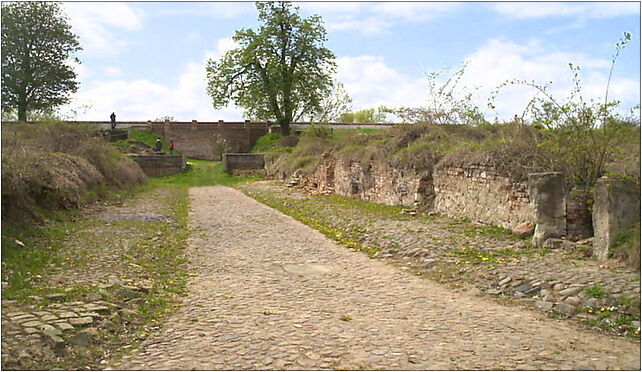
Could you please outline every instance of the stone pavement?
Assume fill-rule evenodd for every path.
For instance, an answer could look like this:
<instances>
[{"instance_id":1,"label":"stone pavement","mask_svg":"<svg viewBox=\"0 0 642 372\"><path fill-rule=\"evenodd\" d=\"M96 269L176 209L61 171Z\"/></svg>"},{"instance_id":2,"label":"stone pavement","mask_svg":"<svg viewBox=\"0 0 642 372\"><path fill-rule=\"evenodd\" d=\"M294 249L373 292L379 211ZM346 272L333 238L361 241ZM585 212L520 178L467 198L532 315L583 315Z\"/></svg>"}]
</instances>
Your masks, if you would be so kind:
<instances>
[{"instance_id":1,"label":"stone pavement","mask_svg":"<svg viewBox=\"0 0 642 372\"><path fill-rule=\"evenodd\" d=\"M217 186L191 189L190 228L192 232L187 252L191 275L181 309L166 321L165 327L120 361L109 365L113 369L175 370L198 369L214 370L277 369L401 369L405 370L448 369L640 369L640 344L635 342L577 329L561 321L548 319L538 313L497 304L484 299L457 292L338 245L318 232L229 188Z\"/></svg>"}]
</instances>

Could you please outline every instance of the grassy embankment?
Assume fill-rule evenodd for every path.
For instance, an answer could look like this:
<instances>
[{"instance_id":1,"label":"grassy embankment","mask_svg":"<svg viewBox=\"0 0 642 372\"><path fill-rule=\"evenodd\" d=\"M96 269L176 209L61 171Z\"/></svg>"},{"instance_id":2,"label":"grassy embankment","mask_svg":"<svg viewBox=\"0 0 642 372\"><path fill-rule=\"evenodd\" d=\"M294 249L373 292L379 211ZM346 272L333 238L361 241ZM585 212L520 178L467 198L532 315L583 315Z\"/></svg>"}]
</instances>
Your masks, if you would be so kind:
<instances>
[{"instance_id":1,"label":"grassy embankment","mask_svg":"<svg viewBox=\"0 0 642 372\"><path fill-rule=\"evenodd\" d=\"M37 218L26 224L2 221L2 300L17 300L17 306L47 307L50 303L47 294L65 293L65 301L90 301L96 297L98 283L92 277L115 277L130 285L145 285L151 289L142 296L146 300L135 309L137 315L127 322L126 330L115 334L107 331L99 333L99 342L89 350L74 350L73 355L54 365L41 365L42 368L70 368L99 367L98 360L115 353L124 345L132 345L143 339L176 305L176 298L182 294L187 276L184 265L186 261L183 255L187 237L188 191L190 187L217 185L233 185L247 179L229 176L222 171L222 163L190 159L186 172L165 177L150 178L147 184L131 188L106 187L93 201L107 207L114 205L135 206L137 198L147 205L154 205L155 212L170 218L171 222L155 222L132 220L105 221L92 211L72 207L62 209L57 205L42 204L40 199L35 199L31 205L38 213ZM135 140L155 141L157 136L135 132Z\"/></svg>"}]
</instances>

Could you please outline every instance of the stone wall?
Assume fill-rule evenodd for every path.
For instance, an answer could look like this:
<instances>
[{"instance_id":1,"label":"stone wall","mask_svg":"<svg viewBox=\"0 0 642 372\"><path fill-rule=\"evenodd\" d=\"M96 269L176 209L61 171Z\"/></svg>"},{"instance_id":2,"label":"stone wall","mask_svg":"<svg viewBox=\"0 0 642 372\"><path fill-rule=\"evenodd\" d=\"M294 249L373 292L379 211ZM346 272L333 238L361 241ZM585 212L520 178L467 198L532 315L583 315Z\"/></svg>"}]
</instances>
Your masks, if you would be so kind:
<instances>
[{"instance_id":1,"label":"stone wall","mask_svg":"<svg viewBox=\"0 0 642 372\"><path fill-rule=\"evenodd\" d=\"M434 207L435 211L455 217L466 217L472 220L500 226L511 229L523 222L528 221L535 222L535 212L529 196L527 184L514 182L508 177L501 175L490 167L482 164L475 164L465 167L449 167L436 170L433 177L435 198Z\"/></svg>"},{"instance_id":2,"label":"stone wall","mask_svg":"<svg viewBox=\"0 0 642 372\"><path fill-rule=\"evenodd\" d=\"M608 259L610 250L618 235L625 229L640 221L640 188L634 182L621 179L604 177L597 181L596 185L595 198L593 209L593 224L595 233L595 237L593 245L594 251L594 255L601 259Z\"/></svg>"},{"instance_id":3,"label":"stone wall","mask_svg":"<svg viewBox=\"0 0 642 372\"><path fill-rule=\"evenodd\" d=\"M566 236L566 189L565 178L562 173L551 172L549 173L533 173L528 175L528 190L532 203L535 214L534 222L535 226L533 241L535 245L540 246L547 240L553 238L558 238Z\"/></svg>"},{"instance_id":4,"label":"stone wall","mask_svg":"<svg viewBox=\"0 0 642 372\"><path fill-rule=\"evenodd\" d=\"M580 240L593 236L592 216L588 206L589 199L591 199L591 195L588 191L578 188L574 188L568 193L566 201L566 235L569 240Z\"/></svg>"},{"instance_id":5,"label":"stone wall","mask_svg":"<svg viewBox=\"0 0 642 372\"><path fill-rule=\"evenodd\" d=\"M430 171L420 172L408 169L397 169L392 167L385 161L376 161L364 167L360 162L337 159L331 155L325 154L313 174L309 175L300 175L299 183L308 188L319 191L333 191L340 196L357 197L364 200L387 205L400 205L411 206L423 199L428 194L432 194L432 180ZM273 168L268 171L272 175L277 174Z\"/></svg>"},{"instance_id":6,"label":"stone wall","mask_svg":"<svg viewBox=\"0 0 642 372\"><path fill-rule=\"evenodd\" d=\"M140 167L147 177L152 177L165 176L184 171L186 167L185 157L178 155L129 155Z\"/></svg>"},{"instance_id":7,"label":"stone wall","mask_svg":"<svg viewBox=\"0 0 642 372\"><path fill-rule=\"evenodd\" d=\"M256 154L234 153L227 153L222 155L223 160L224 172L231 173L235 170L253 170L264 169L265 165L264 158L263 154Z\"/></svg>"},{"instance_id":8,"label":"stone wall","mask_svg":"<svg viewBox=\"0 0 642 372\"><path fill-rule=\"evenodd\" d=\"M583 192L573 192L567 197L564 175L559 173L530 174L528 182L516 182L496 171L493 167L483 164L474 164L463 167L448 167L432 170L399 169L391 166L386 160L377 160L365 165L359 162L342 160L331 154L324 154L314 173L307 175L299 171L292 175L282 173L272 164L267 165L268 174L284 180L291 176L290 182L318 192L332 192L344 196L355 197L372 202L390 205L418 206L422 211L431 210L453 217L465 217L477 222L501 226L510 230L527 221L535 225L534 243L539 246L550 238L566 237L575 240L583 238L592 232L591 219L586 216L588 209L585 203L587 194Z\"/></svg>"},{"instance_id":9,"label":"stone wall","mask_svg":"<svg viewBox=\"0 0 642 372\"><path fill-rule=\"evenodd\" d=\"M268 133L268 125L264 122L237 122L231 123L221 122L201 123L197 122L173 123L149 123L138 128L160 135L174 142L175 149L188 157L209 160L220 160L216 147L217 140L225 140L227 144L227 151L233 153L248 152L257 138Z\"/></svg>"}]
</instances>

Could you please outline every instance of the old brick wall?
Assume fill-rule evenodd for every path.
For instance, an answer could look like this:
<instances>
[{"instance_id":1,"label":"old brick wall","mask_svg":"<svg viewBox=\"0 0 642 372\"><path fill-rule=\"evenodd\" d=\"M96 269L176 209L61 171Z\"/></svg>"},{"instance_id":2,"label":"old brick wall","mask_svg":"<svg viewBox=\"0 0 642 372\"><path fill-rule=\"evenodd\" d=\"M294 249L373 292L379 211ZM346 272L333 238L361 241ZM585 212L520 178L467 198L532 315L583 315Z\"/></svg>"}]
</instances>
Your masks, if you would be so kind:
<instances>
[{"instance_id":1,"label":"old brick wall","mask_svg":"<svg viewBox=\"0 0 642 372\"><path fill-rule=\"evenodd\" d=\"M590 193L585 190L574 188L568 194L566 200L566 216L567 238L571 240L581 240L593 236L592 216L588 206L588 202L591 197Z\"/></svg>"},{"instance_id":2,"label":"old brick wall","mask_svg":"<svg viewBox=\"0 0 642 372\"><path fill-rule=\"evenodd\" d=\"M140 167L146 176L156 177L169 175L183 171L186 167L185 157L178 155L129 155Z\"/></svg>"},{"instance_id":3,"label":"old brick wall","mask_svg":"<svg viewBox=\"0 0 642 372\"><path fill-rule=\"evenodd\" d=\"M435 197L434 208L437 212L456 217L465 217L477 221L501 226L505 228L513 228L523 222L528 221L535 221L534 210L529 197L527 183L515 183L508 177L500 175L491 167L481 164L477 164L465 167L451 167L435 170L433 177Z\"/></svg>"},{"instance_id":4,"label":"old brick wall","mask_svg":"<svg viewBox=\"0 0 642 372\"><path fill-rule=\"evenodd\" d=\"M419 172L407 169L397 169L390 166L385 160L375 161L364 167L360 162L338 159L331 155L325 154L314 172L310 175L302 175L300 183L308 188L320 191L332 191L339 195L353 197L377 203L389 205L401 205L410 206L414 205L415 201L420 202L428 194L432 194L432 180L430 171ZM284 175L277 174L277 170L268 168L270 174L282 179Z\"/></svg>"},{"instance_id":5,"label":"old brick wall","mask_svg":"<svg viewBox=\"0 0 642 372\"><path fill-rule=\"evenodd\" d=\"M543 239L552 236L565 236L570 233L569 238L578 239L585 237L591 230L587 226L587 208L584 199L574 192L567 198L565 188L550 190L531 186L528 182L516 182L496 171L493 167L482 164L475 164L464 167L449 167L433 170L418 171L413 169L400 169L393 167L385 160L377 160L365 165L359 162L339 159L334 154L324 154L314 173L307 175L298 170L295 175L300 185L318 191L330 191L343 196L355 197L380 204L413 206L417 203L422 211L431 210L454 217L465 217L478 222L496 225L511 229L524 222L529 221L538 225ZM266 167L269 175L285 181L294 175L286 174L273 163L269 163ZM562 230L558 231L557 225L546 224L546 218L560 215ZM543 200L553 200L554 208L545 203L535 203L538 197ZM547 190L560 197L546 196ZM565 211L569 208L569 214Z\"/></svg>"},{"instance_id":6,"label":"old brick wall","mask_svg":"<svg viewBox=\"0 0 642 372\"><path fill-rule=\"evenodd\" d=\"M223 155L223 159L224 171L230 173L235 170L251 170L264 169L265 164L263 154L255 154L233 153L227 153Z\"/></svg>"},{"instance_id":7,"label":"old brick wall","mask_svg":"<svg viewBox=\"0 0 642 372\"><path fill-rule=\"evenodd\" d=\"M249 151L251 147L257 138L267 133L268 127L266 123L262 122L209 122L205 123L195 122L172 122L170 123L149 123L138 128L158 134L174 142L175 149L188 157L209 160L220 160L216 150L216 141L224 139L227 143L227 152L240 153Z\"/></svg>"}]
</instances>

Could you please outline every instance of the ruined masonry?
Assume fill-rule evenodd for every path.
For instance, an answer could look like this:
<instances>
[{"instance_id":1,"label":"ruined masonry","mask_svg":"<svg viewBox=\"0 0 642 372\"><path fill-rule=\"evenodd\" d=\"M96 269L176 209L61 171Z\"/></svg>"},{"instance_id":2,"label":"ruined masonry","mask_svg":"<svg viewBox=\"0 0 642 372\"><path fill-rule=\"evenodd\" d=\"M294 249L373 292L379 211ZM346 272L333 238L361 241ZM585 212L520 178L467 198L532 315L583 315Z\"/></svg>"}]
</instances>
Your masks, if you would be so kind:
<instances>
[{"instance_id":1,"label":"ruined masonry","mask_svg":"<svg viewBox=\"0 0 642 372\"><path fill-rule=\"evenodd\" d=\"M389 205L417 206L424 211L433 211L453 217L465 217L477 222L496 225L511 229L528 222L535 225L533 243L541 247L549 240L549 246L560 247L570 240L576 241L591 237L595 229L595 255L602 260L608 257L608 247L612 245L618 232L639 220L640 202L640 193L636 185L629 185L623 180L608 179L600 180L597 188L593 216L587 207L588 191L578 189L566 190L565 175L558 173L540 173L530 174L527 181L517 182L487 164L476 164L428 169L397 169L384 160L375 160L369 164L339 159L331 154L324 154L315 171L307 175L298 170L294 175L279 173L273 163L266 164L267 173L277 178L322 193L333 192L343 196L354 197L373 202Z\"/></svg>"}]
</instances>

